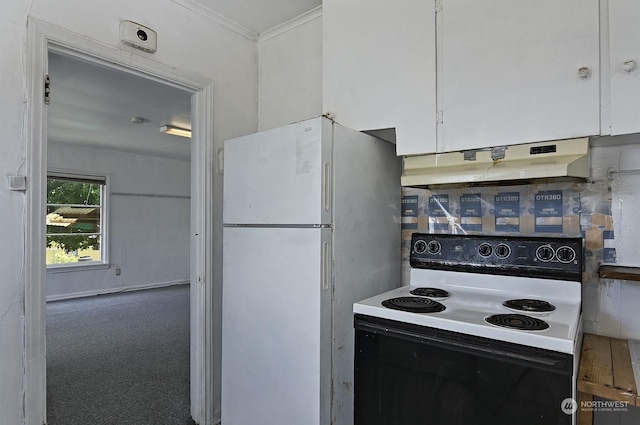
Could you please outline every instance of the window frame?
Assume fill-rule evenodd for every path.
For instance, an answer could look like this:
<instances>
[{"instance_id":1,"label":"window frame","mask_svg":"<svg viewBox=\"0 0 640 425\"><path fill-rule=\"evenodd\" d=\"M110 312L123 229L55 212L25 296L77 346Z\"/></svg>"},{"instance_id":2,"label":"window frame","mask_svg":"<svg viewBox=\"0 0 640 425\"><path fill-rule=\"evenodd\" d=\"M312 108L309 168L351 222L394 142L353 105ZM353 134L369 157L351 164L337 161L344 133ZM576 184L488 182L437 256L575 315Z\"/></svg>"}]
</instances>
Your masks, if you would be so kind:
<instances>
[{"instance_id":1,"label":"window frame","mask_svg":"<svg viewBox=\"0 0 640 425\"><path fill-rule=\"evenodd\" d=\"M56 264L45 264L47 273L51 273L108 268L110 267L109 258L109 213L110 175L106 174L87 172L84 171L51 169L47 173L46 180L59 178L60 179L95 182L102 185L100 225L100 241L101 261L91 261L70 263ZM49 204L46 189L45 191L45 213ZM49 234L46 230L46 223L45 225L45 245L44 249L46 249L46 241Z\"/></svg>"}]
</instances>

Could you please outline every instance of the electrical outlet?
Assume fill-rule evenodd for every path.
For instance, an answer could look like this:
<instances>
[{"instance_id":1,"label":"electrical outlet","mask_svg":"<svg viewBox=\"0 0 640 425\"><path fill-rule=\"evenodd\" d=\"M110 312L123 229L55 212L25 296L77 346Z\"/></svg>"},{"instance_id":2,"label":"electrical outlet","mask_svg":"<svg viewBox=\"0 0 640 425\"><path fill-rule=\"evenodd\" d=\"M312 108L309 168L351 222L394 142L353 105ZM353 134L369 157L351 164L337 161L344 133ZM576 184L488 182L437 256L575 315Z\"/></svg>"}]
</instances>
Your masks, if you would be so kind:
<instances>
[{"instance_id":1,"label":"electrical outlet","mask_svg":"<svg viewBox=\"0 0 640 425\"><path fill-rule=\"evenodd\" d=\"M122 275L121 274L121 270L120 268L116 268L115 270L115 274L118 276Z\"/></svg>"}]
</instances>

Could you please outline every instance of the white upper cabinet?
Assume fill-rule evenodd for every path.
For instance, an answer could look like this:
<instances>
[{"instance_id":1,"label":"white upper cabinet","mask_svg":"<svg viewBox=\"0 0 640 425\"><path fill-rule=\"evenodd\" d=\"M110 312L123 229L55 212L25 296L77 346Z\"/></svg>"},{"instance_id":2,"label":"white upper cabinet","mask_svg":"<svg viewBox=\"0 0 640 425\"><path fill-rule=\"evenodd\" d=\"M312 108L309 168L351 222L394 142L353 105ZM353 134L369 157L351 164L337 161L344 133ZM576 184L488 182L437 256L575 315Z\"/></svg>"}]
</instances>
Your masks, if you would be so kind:
<instances>
[{"instance_id":1,"label":"white upper cabinet","mask_svg":"<svg viewBox=\"0 0 640 425\"><path fill-rule=\"evenodd\" d=\"M337 122L357 130L396 129L397 153L401 155L436 151L436 76L435 9L433 1L415 0L390 1L386 0L323 0L323 111L333 113Z\"/></svg>"},{"instance_id":2,"label":"white upper cabinet","mask_svg":"<svg viewBox=\"0 0 640 425\"><path fill-rule=\"evenodd\" d=\"M611 111L611 134L615 135L640 132L640 0L609 0L609 24Z\"/></svg>"},{"instance_id":3,"label":"white upper cabinet","mask_svg":"<svg viewBox=\"0 0 640 425\"><path fill-rule=\"evenodd\" d=\"M443 120L438 136L438 151L452 151L501 145L579 137L600 134L599 88L599 0L487 0L479 1L457 0L443 0L442 11L438 13L441 27L438 45L441 73L438 77L439 103ZM637 24L638 20L628 19L628 24ZM640 77L634 76L637 85ZM629 5L636 0L628 0Z\"/></svg>"}]
</instances>

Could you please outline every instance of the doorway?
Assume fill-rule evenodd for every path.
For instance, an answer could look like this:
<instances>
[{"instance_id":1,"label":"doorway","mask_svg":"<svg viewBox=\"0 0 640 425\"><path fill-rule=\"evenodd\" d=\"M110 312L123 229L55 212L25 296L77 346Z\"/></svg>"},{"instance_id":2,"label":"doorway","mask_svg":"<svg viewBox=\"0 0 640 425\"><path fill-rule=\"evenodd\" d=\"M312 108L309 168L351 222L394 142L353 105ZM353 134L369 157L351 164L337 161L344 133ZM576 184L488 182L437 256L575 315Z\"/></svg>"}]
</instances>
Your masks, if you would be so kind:
<instances>
[{"instance_id":1,"label":"doorway","mask_svg":"<svg viewBox=\"0 0 640 425\"><path fill-rule=\"evenodd\" d=\"M80 423L101 423L102 418L122 424L149 421L156 423L189 423L189 328L190 138L166 134L159 130L165 126L191 130L191 93L120 70L50 51L48 55L48 73L51 84L50 101L47 110L47 160L48 164L46 225L47 237L47 422L53 425Z\"/></svg>"},{"instance_id":2,"label":"doorway","mask_svg":"<svg viewBox=\"0 0 640 425\"><path fill-rule=\"evenodd\" d=\"M219 366L216 361L218 335L214 335L213 319L219 312L214 309L214 289L212 268L213 264L213 233L210 207L213 201L213 125L212 121L213 87L211 82L142 57L134 57L131 53L95 42L46 23L29 19L29 48L28 89L29 95L27 149L29 180L27 199L27 240L25 278L25 421L27 425L41 425L46 419L46 263L44 247L46 243L44 196L46 188L47 162L47 127L44 78L48 70L48 54L53 52L67 55L184 90L191 93L192 127L193 133L190 150L191 158L190 230L189 243L190 255L189 278L192 285L190 300L191 416L200 425L211 424L215 422L214 402L219 396L214 384L214 376L219 376Z\"/></svg>"}]
</instances>

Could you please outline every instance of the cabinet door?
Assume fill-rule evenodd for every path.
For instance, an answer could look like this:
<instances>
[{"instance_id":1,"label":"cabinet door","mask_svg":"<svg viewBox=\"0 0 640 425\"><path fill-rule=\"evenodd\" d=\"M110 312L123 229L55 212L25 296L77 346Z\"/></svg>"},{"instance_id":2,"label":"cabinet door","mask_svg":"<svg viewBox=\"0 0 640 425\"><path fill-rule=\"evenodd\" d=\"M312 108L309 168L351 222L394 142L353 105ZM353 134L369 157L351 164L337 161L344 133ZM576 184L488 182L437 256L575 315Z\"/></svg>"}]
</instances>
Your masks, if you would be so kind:
<instances>
[{"instance_id":1,"label":"cabinet door","mask_svg":"<svg viewBox=\"0 0 640 425\"><path fill-rule=\"evenodd\" d=\"M569 138L599 134L599 13L598 0L486 0L480 1L444 0L442 14L442 74L438 81L442 90L443 123L439 151L451 151L500 145ZM581 77L578 71L587 67L590 75Z\"/></svg>"},{"instance_id":2,"label":"cabinet door","mask_svg":"<svg viewBox=\"0 0 640 425\"><path fill-rule=\"evenodd\" d=\"M640 2L636 0L609 0L609 26L611 97L611 134L615 135L640 132L640 103L638 96L640 89Z\"/></svg>"},{"instance_id":3,"label":"cabinet door","mask_svg":"<svg viewBox=\"0 0 640 425\"><path fill-rule=\"evenodd\" d=\"M433 1L415 0L390 1L386 0L324 0L323 5L323 111L332 112L339 123L357 130L374 130L395 128L398 155L434 152L436 148L435 41L435 10Z\"/></svg>"}]
</instances>

